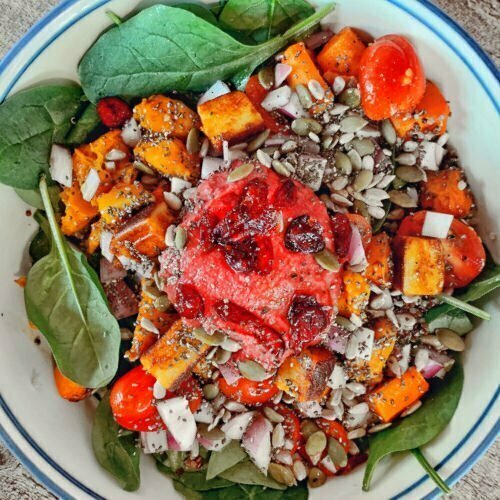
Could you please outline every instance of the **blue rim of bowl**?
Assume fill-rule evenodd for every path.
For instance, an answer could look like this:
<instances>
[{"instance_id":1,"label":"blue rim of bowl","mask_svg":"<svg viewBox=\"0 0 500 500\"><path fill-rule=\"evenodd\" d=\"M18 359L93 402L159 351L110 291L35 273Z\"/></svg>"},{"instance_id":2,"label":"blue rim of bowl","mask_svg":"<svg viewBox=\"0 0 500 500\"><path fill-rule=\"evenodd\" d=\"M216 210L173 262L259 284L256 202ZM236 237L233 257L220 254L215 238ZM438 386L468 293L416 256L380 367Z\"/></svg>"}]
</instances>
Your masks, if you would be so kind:
<instances>
[{"instance_id":1,"label":"blue rim of bowl","mask_svg":"<svg viewBox=\"0 0 500 500\"><path fill-rule=\"evenodd\" d=\"M100 500L105 500L67 472L58 464L35 442L10 409L4 400L0 395L0 407L16 429L36 453L54 469L72 484L91 497ZM5 70L34 37L55 19L81 0L64 0L41 19L13 46L0 63L0 75ZM498 112L500 108L500 103L495 97L493 91L481 77L476 69L459 50L426 19L415 12L402 0L385 0L411 16L424 25L444 42L461 60L476 78ZM60 498L72 498L68 494L39 468L20 448L0 424L0 437L4 443L34 477ZM455 21L428 0L416 0L452 28L473 50L477 56L481 59L497 81L500 81L499 72L491 59L471 36ZM5 92L0 98L1 103L25 72L44 50L65 32L89 14L111 1L109 0L99 0L82 11L68 23L62 25L44 45L37 50L11 81ZM462 464L446 479L449 484L454 484L467 473L492 444L500 433L500 422L499 419L477 447ZM449 454L436 466L436 470L442 468L461 448L477 430L495 406L500 394L500 389L498 389L475 424ZM399 500L429 479L426 474L393 498ZM437 488L426 495L425 500L437 498L441 493Z\"/></svg>"}]
</instances>

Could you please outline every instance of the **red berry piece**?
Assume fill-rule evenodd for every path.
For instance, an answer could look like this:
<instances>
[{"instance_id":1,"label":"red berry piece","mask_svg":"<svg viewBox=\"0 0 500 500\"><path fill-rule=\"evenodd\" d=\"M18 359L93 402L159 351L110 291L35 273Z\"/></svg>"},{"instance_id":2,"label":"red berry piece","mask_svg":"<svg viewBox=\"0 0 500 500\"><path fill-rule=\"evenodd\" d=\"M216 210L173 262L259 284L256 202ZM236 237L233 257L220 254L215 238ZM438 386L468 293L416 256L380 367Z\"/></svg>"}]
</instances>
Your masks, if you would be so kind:
<instances>
[{"instance_id":1,"label":"red berry piece","mask_svg":"<svg viewBox=\"0 0 500 500\"><path fill-rule=\"evenodd\" d=\"M294 182L288 179L283 182L281 186L276 192L274 196L273 204L277 209L281 209L289 207L294 205L297 201L297 189Z\"/></svg>"},{"instance_id":2,"label":"red berry piece","mask_svg":"<svg viewBox=\"0 0 500 500\"><path fill-rule=\"evenodd\" d=\"M203 314L204 310L204 303L203 299L194 286L187 284L182 284L178 286L176 293L176 303L175 305L180 315L185 318L189 319L193 319Z\"/></svg>"},{"instance_id":3,"label":"red berry piece","mask_svg":"<svg viewBox=\"0 0 500 500\"><path fill-rule=\"evenodd\" d=\"M285 236L285 247L292 252L309 254L321 252L325 247L325 243L322 234L323 230L320 224L309 217L309 215L302 215L292 220L287 229Z\"/></svg>"},{"instance_id":4,"label":"red berry piece","mask_svg":"<svg viewBox=\"0 0 500 500\"><path fill-rule=\"evenodd\" d=\"M248 215L250 219L258 218L264 211L268 204L268 185L259 179L253 179L244 186L240 201L240 205Z\"/></svg>"},{"instance_id":5,"label":"red berry piece","mask_svg":"<svg viewBox=\"0 0 500 500\"><path fill-rule=\"evenodd\" d=\"M129 105L123 100L117 97L109 97L100 100L97 105L97 111L102 122L106 127L113 128L121 128L132 116L132 111Z\"/></svg>"},{"instance_id":6,"label":"red berry piece","mask_svg":"<svg viewBox=\"0 0 500 500\"><path fill-rule=\"evenodd\" d=\"M352 236L352 228L350 224L349 220L345 214L338 213L331 218L332 228L334 235L334 240L335 250L338 257L342 259L346 258L349 252L350 245Z\"/></svg>"},{"instance_id":7,"label":"red berry piece","mask_svg":"<svg viewBox=\"0 0 500 500\"><path fill-rule=\"evenodd\" d=\"M267 275L272 271L274 262L274 252L271 238L267 237L257 237L256 240L258 247L257 261L256 266L256 270L259 274L263 275Z\"/></svg>"},{"instance_id":8,"label":"red berry piece","mask_svg":"<svg viewBox=\"0 0 500 500\"><path fill-rule=\"evenodd\" d=\"M288 313L288 318L291 325L292 341L291 339L292 349L299 351L305 346L316 341L319 334L327 327L328 319L326 311L318 302L315 297L308 295L296 295L293 300Z\"/></svg>"},{"instance_id":9,"label":"red berry piece","mask_svg":"<svg viewBox=\"0 0 500 500\"><path fill-rule=\"evenodd\" d=\"M223 250L225 259L227 263L234 271L242 273L247 272L254 271L257 265L258 247L254 239L252 238L248 238L235 242L231 242L226 245Z\"/></svg>"}]
</instances>

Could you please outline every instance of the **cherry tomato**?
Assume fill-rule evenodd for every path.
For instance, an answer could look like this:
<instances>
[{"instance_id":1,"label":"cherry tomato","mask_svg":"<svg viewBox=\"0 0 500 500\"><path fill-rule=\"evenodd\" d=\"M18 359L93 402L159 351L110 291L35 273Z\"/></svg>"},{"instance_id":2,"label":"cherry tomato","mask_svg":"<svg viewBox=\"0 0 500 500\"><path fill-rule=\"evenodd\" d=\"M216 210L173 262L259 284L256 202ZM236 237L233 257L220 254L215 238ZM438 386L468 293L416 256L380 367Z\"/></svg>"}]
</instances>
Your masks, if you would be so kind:
<instances>
[{"instance_id":1,"label":"cherry tomato","mask_svg":"<svg viewBox=\"0 0 500 500\"><path fill-rule=\"evenodd\" d=\"M117 423L126 429L137 431L152 431L164 429L165 425L161 419L156 407L154 406L153 387L156 381L155 377L149 374L139 365L121 377L114 385L110 394L110 403L113 415Z\"/></svg>"},{"instance_id":2,"label":"cherry tomato","mask_svg":"<svg viewBox=\"0 0 500 500\"><path fill-rule=\"evenodd\" d=\"M486 259L486 254L481 239L473 228L454 217L447 239L442 240L446 264L445 269L445 288L461 288L466 286L479 275L484 267ZM422 231L425 218L426 211L420 211L404 219L401 224L398 231L397 236L420 236Z\"/></svg>"},{"instance_id":3,"label":"cherry tomato","mask_svg":"<svg viewBox=\"0 0 500 500\"><path fill-rule=\"evenodd\" d=\"M268 406L284 417L284 421L282 423L285 433L285 440L289 440L293 445L291 449L287 449L291 454L295 453L299 447L301 440L300 420L294 412L294 411L289 408L285 405L281 403L271 404L267 405Z\"/></svg>"},{"instance_id":4,"label":"cherry tomato","mask_svg":"<svg viewBox=\"0 0 500 500\"><path fill-rule=\"evenodd\" d=\"M335 421L330 421L322 418L315 421L318 426L324 431L327 436L336 439L343 447L347 453L350 447L350 443L347 432L343 426L339 422Z\"/></svg>"},{"instance_id":5,"label":"cherry tomato","mask_svg":"<svg viewBox=\"0 0 500 500\"><path fill-rule=\"evenodd\" d=\"M423 68L415 50L406 38L396 35L388 35L378 39L364 51L360 65L360 82L363 108L367 116L374 121L389 118L398 113L407 113L413 111L422 99L425 93L426 81Z\"/></svg>"},{"instance_id":6,"label":"cherry tomato","mask_svg":"<svg viewBox=\"0 0 500 500\"><path fill-rule=\"evenodd\" d=\"M347 217L350 223L357 228L361 236L364 248L366 249L370 243L372 238L372 229L370 223L367 218L359 214L355 214L347 213Z\"/></svg>"},{"instance_id":7,"label":"cherry tomato","mask_svg":"<svg viewBox=\"0 0 500 500\"><path fill-rule=\"evenodd\" d=\"M219 381L219 388L224 395L229 398L237 401L243 404L256 405L265 403L272 399L279 391L273 380L269 379L262 382L255 382L241 377L235 384L231 385L226 382L224 378L220 378Z\"/></svg>"},{"instance_id":8,"label":"cherry tomato","mask_svg":"<svg viewBox=\"0 0 500 500\"><path fill-rule=\"evenodd\" d=\"M186 398L189 404L189 407L192 413L195 413L201 407L203 396L202 390L198 382L194 377L190 377L182 383L179 387L177 391L173 392L168 391L165 399L169 399L178 396L182 396Z\"/></svg>"}]
</instances>

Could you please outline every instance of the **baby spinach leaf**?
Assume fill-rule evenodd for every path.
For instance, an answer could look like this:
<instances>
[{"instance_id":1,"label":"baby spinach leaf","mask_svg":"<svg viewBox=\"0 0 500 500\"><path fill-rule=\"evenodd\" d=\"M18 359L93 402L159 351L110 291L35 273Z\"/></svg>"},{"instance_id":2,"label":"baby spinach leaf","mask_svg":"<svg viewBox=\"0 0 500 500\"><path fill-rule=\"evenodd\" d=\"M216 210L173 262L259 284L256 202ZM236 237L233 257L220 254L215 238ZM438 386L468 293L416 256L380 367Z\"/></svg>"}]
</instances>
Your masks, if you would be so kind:
<instances>
[{"instance_id":1,"label":"baby spinach leaf","mask_svg":"<svg viewBox=\"0 0 500 500\"><path fill-rule=\"evenodd\" d=\"M429 476L435 483L445 494L449 494L451 491L451 489L427 460L419 448L411 450L412 453Z\"/></svg>"},{"instance_id":2,"label":"baby spinach leaf","mask_svg":"<svg viewBox=\"0 0 500 500\"><path fill-rule=\"evenodd\" d=\"M29 248L29 253L34 263L41 259L50 253L51 246L50 235L50 227L47 219L38 209L33 218L38 222L40 228L31 242Z\"/></svg>"},{"instance_id":3,"label":"baby spinach leaf","mask_svg":"<svg viewBox=\"0 0 500 500\"><path fill-rule=\"evenodd\" d=\"M79 114L76 118L76 121L68 133L65 138L64 143L68 145L79 145L87 141L90 135L99 125L101 121L95 105L87 102Z\"/></svg>"},{"instance_id":4,"label":"baby spinach leaf","mask_svg":"<svg viewBox=\"0 0 500 500\"><path fill-rule=\"evenodd\" d=\"M218 21L216 16L210 10L206 8L202 5L190 3L185 3L181 4L175 4L172 6L181 9L183 9L192 13L202 19L216 26L218 25Z\"/></svg>"},{"instance_id":5,"label":"baby spinach leaf","mask_svg":"<svg viewBox=\"0 0 500 500\"><path fill-rule=\"evenodd\" d=\"M446 426L452 418L458 405L462 391L464 375L462 367L458 360L444 380L435 380L420 409L411 415L402 419L391 427L374 435L370 440L370 450L363 481L363 490L368 492L374 471L377 465L384 457L397 452L407 451L422 447L436 437Z\"/></svg>"},{"instance_id":6,"label":"baby spinach leaf","mask_svg":"<svg viewBox=\"0 0 500 500\"><path fill-rule=\"evenodd\" d=\"M0 134L0 182L22 190L37 189L41 173L49 176L49 161L50 151L53 143L64 143L66 135L72 127L71 120L81 105L82 90L76 86L52 85L45 85L22 91L7 99L0 107L0 123L2 123L2 134Z\"/></svg>"},{"instance_id":7,"label":"baby spinach leaf","mask_svg":"<svg viewBox=\"0 0 500 500\"><path fill-rule=\"evenodd\" d=\"M25 190L23 189L15 189L16 194L26 203L31 206L40 210L43 210L44 208L41 196L38 188L36 189ZM49 194L51 201L57 214L58 211L60 189L58 185L54 185L52 186L48 186Z\"/></svg>"},{"instance_id":8,"label":"baby spinach leaf","mask_svg":"<svg viewBox=\"0 0 500 500\"><path fill-rule=\"evenodd\" d=\"M207 479L210 479L229 469L247 458L247 454L240 445L238 441L234 440L220 451L211 453L206 474Z\"/></svg>"},{"instance_id":9,"label":"baby spinach leaf","mask_svg":"<svg viewBox=\"0 0 500 500\"><path fill-rule=\"evenodd\" d=\"M43 177L40 183L40 190L50 226L51 234L51 252L35 264L28 274L25 290L25 301L28 317L48 340L57 364L64 375L82 386L93 388L105 386L113 377L117 369L120 343L120 332L118 323L109 309L105 295L96 273L90 266L82 253L64 240L58 226L49 196L46 182Z\"/></svg>"},{"instance_id":10,"label":"baby spinach leaf","mask_svg":"<svg viewBox=\"0 0 500 500\"><path fill-rule=\"evenodd\" d=\"M258 468L250 461L244 461L219 474L220 477L239 484L263 486L268 488L280 490L286 489L286 487L260 472Z\"/></svg>"},{"instance_id":11,"label":"baby spinach leaf","mask_svg":"<svg viewBox=\"0 0 500 500\"><path fill-rule=\"evenodd\" d=\"M100 98L111 95L126 95L145 96L170 90L183 91L203 91L217 80L229 80L237 76L240 83L259 65L292 40L305 32L333 9L333 5L324 7L283 34L258 46L243 45L217 27L187 11L163 5L157 5L144 10L121 25L104 33L88 51L80 63L79 72L85 93L93 103Z\"/></svg>"},{"instance_id":12,"label":"baby spinach leaf","mask_svg":"<svg viewBox=\"0 0 500 500\"><path fill-rule=\"evenodd\" d=\"M121 429L113 417L109 401L109 392L101 400L97 408L94 418L92 430L92 444L95 456L100 465L114 476L118 481L121 487L127 491L134 491L138 489L140 485L140 452L136 446L136 433L120 436Z\"/></svg>"},{"instance_id":13,"label":"baby spinach leaf","mask_svg":"<svg viewBox=\"0 0 500 500\"><path fill-rule=\"evenodd\" d=\"M306 18L314 13L314 8L307 2L303 0L229 0L220 14L219 21L221 25L224 29L231 29L245 34L257 42L261 43L280 33L282 33L297 22Z\"/></svg>"},{"instance_id":14,"label":"baby spinach leaf","mask_svg":"<svg viewBox=\"0 0 500 500\"><path fill-rule=\"evenodd\" d=\"M429 330L432 332L439 328L446 328L452 330L460 335L465 335L473 330L474 326L468 315L464 312L460 310L454 309L444 314L437 314L434 319L431 311L435 311L440 308L434 308L429 311L427 318Z\"/></svg>"}]
</instances>

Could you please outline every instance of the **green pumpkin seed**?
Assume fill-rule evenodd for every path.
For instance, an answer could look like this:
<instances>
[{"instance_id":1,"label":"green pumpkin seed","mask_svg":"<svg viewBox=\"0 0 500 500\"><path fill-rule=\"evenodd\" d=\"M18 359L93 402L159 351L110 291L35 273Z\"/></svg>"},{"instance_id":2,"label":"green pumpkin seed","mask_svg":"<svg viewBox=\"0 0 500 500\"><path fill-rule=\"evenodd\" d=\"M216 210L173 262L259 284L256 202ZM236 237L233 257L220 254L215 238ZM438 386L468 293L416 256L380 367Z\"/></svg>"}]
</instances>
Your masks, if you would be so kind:
<instances>
[{"instance_id":1,"label":"green pumpkin seed","mask_svg":"<svg viewBox=\"0 0 500 500\"><path fill-rule=\"evenodd\" d=\"M275 463L270 463L268 470L270 476L277 482L286 486L290 487L295 485L295 479L294 475L292 471L289 467L279 464Z\"/></svg>"},{"instance_id":2,"label":"green pumpkin seed","mask_svg":"<svg viewBox=\"0 0 500 500\"><path fill-rule=\"evenodd\" d=\"M321 133L323 128L321 124L317 121L311 118L304 118L304 120L307 124L310 132L312 132L315 134L319 134Z\"/></svg>"},{"instance_id":3,"label":"green pumpkin seed","mask_svg":"<svg viewBox=\"0 0 500 500\"><path fill-rule=\"evenodd\" d=\"M392 145L396 144L397 139L397 135L395 129L390 120L387 119L382 122L381 129L382 135L388 144Z\"/></svg>"},{"instance_id":4,"label":"green pumpkin seed","mask_svg":"<svg viewBox=\"0 0 500 500\"><path fill-rule=\"evenodd\" d=\"M303 435L305 439L308 439L311 435L320 430L319 427L311 420L307 419L302 421L300 426L302 435Z\"/></svg>"},{"instance_id":5,"label":"green pumpkin seed","mask_svg":"<svg viewBox=\"0 0 500 500\"><path fill-rule=\"evenodd\" d=\"M243 377L253 381L261 382L269 378L270 376L262 366L258 363L254 361L250 360L246 360L238 362L238 367Z\"/></svg>"},{"instance_id":6,"label":"green pumpkin seed","mask_svg":"<svg viewBox=\"0 0 500 500\"><path fill-rule=\"evenodd\" d=\"M185 246L187 241L187 231L182 227L178 227L175 234L175 245L178 250L182 250Z\"/></svg>"},{"instance_id":7,"label":"green pumpkin seed","mask_svg":"<svg viewBox=\"0 0 500 500\"><path fill-rule=\"evenodd\" d=\"M396 205L403 208L416 208L417 204L414 199L409 196L406 192L393 190L388 193L390 198L390 201Z\"/></svg>"},{"instance_id":8,"label":"green pumpkin seed","mask_svg":"<svg viewBox=\"0 0 500 500\"><path fill-rule=\"evenodd\" d=\"M328 150L332 144L334 139L334 138L330 136L326 136L322 141L322 145L321 143L323 149Z\"/></svg>"},{"instance_id":9,"label":"green pumpkin seed","mask_svg":"<svg viewBox=\"0 0 500 500\"><path fill-rule=\"evenodd\" d=\"M212 441L221 440L225 438L224 432L220 429L216 427L210 430L209 429L209 425L205 423L198 423L197 426L199 435L204 438Z\"/></svg>"},{"instance_id":10,"label":"green pumpkin seed","mask_svg":"<svg viewBox=\"0 0 500 500\"><path fill-rule=\"evenodd\" d=\"M204 386L203 387L203 393L205 398L209 401L213 400L217 397L219 393L219 389L217 385L215 384L208 384Z\"/></svg>"},{"instance_id":11,"label":"green pumpkin seed","mask_svg":"<svg viewBox=\"0 0 500 500\"><path fill-rule=\"evenodd\" d=\"M247 177L252 173L255 167L254 164L249 163L245 163L235 169L229 174L227 178L227 182L235 182Z\"/></svg>"},{"instance_id":12,"label":"green pumpkin seed","mask_svg":"<svg viewBox=\"0 0 500 500\"><path fill-rule=\"evenodd\" d=\"M274 85L274 71L272 67L265 67L258 72L258 78L259 82L266 90L270 90Z\"/></svg>"},{"instance_id":13,"label":"green pumpkin seed","mask_svg":"<svg viewBox=\"0 0 500 500\"><path fill-rule=\"evenodd\" d=\"M220 332L216 332L211 335L206 332L203 328L195 328L193 332L194 336L199 340L205 344L212 346L218 346L223 343L225 339L225 335Z\"/></svg>"},{"instance_id":14,"label":"green pumpkin seed","mask_svg":"<svg viewBox=\"0 0 500 500\"><path fill-rule=\"evenodd\" d=\"M298 146L296 142L291 140L290 140L286 142L281 146L281 151L284 153L288 153L292 152L296 150Z\"/></svg>"},{"instance_id":15,"label":"green pumpkin seed","mask_svg":"<svg viewBox=\"0 0 500 500\"><path fill-rule=\"evenodd\" d=\"M334 254L326 249L321 252L315 255L315 259L318 264L324 269L328 271L334 272L339 270L340 265L337 259Z\"/></svg>"},{"instance_id":16,"label":"green pumpkin seed","mask_svg":"<svg viewBox=\"0 0 500 500\"><path fill-rule=\"evenodd\" d=\"M360 192L368 188L373 179L373 172L369 170L361 170L356 177L352 185L353 189L358 192Z\"/></svg>"},{"instance_id":17,"label":"green pumpkin seed","mask_svg":"<svg viewBox=\"0 0 500 500\"><path fill-rule=\"evenodd\" d=\"M335 154L335 164L336 168L346 175L350 175L352 171L352 164L350 158L345 154L339 151Z\"/></svg>"},{"instance_id":18,"label":"green pumpkin seed","mask_svg":"<svg viewBox=\"0 0 500 500\"><path fill-rule=\"evenodd\" d=\"M278 160L273 160L272 163L272 168L280 175L286 177L290 177L291 173L290 172L285 166L283 163Z\"/></svg>"},{"instance_id":19,"label":"green pumpkin seed","mask_svg":"<svg viewBox=\"0 0 500 500\"><path fill-rule=\"evenodd\" d=\"M368 123L367 121L359 116L351 116L343 119L340 123L340 131L344 133L353 133L357 132L366 126Z\"/></svg>"},{"instance_id":20,"label":"green pumpkin seed","mask_svg":"<svg viewBox=\"0 0 500 500\"><path fill-rule=\"evenodd\" d=\"M154 300L162 295L162 293L157 287L154 281L155 280L145 280L145 281L142 287L142 293L148 297Z\"/></svg>"},{"instance_id":21,"label":"green pumpkin seed","mask_svg":"<svg viewBox=\"0 0 500 500\"><path fill-rule=\"evenodd\" d=\"M343 446L339 442L339 441L335 439L330 437L328 440L328 454L330 458L336 467L344 467L347 465L348 457L346 452Z\"/></svg>"},{"instance_id":22,"label":"green pumpkin seed","mask_svg":"<svg viewBox=\"0 0 500 500\"><path fill-rule=\"evenodd\" d=\"M163 294L162 295L158 297L155 299L153 304L155 308L156 309L161 312L165 312L168 311L171 306L171 303L167 295Z\"/></svg>"},{"instance_id":23,"label":"green pumpkin seed","mask_svg":"<svg viewBox=\"0 0 500 500\"><path fill-rule=\"evenodd\" d=\"M265 415L268 419L269 420L274 423L281 423L284 421L284 417L270 407L265 407L264 409L264 413Z\"/></svg>"},{"instance_id":24,"label":"green pumpkin seed","mask_svg":"<svg viewBox=\"0 0 500 500\"><path fill-rule=\"evenodd\" d=\"M308 109L312 107L313 103L313 101L311 95L309 91L304 85L300 84L295 87L295 90L298 96L300 102L304 109Z\"/></svg>"},{"instance_id":25,"label":"green pumpkin seed","mask_svg":"<svg viewBox=\"0 0 500 500\"><path fill-rule=\"evenodd\" d=\"M297 118L292 122L291 127L294 132L298 135L301 136L306 136L309 134L310 130L309 125L306 119L304 118Z\"/></svg>"},{"instance_id":26,"label":"green pumpkin seed","mask_svg":"<svg viewBox=\"0 0 500 500\"><path fill-rule=\"evenodd\" d=\"M415 165L417 160L415 155L410 153L403 153L399 155L395 158L396 162L401 165L405 165L410 166Z\"/></svg>"},{"instance_id":27,"label":"green pumpkin seed","mask_svg":"<svg viewBox=\"0 0 500 500\"><path fill-rule=\"evenodd\" d=\"M190 154L196 154L200 152L201 146L200 134L197 128L192 128L187 136L186 145L187 152Z\"/></svg>"},{"instance_id":28,"label":"green pumpkin seed","mask_svg":"<svg viewBox=\"0 0 500 500\"><path fill-rule=\"evenodd\" d=\"M392 183L392 187L396 190L400 190L401 189L407 185L407 182L399 178L395 178Z\"/></svg>"},{"instance_id":29,"label":"green pumpkin seed","mask_svg":"<svg viewBox=\"0 0 500 500\"><path fill-rule=\"evenodd\" d=\"M314 467L310 469L308 476L308 483L309 487L314 488L320 487L324 485L326 481L326 476L324 472L320 469L316 467Z\"/></svg>"},{"instance_id":30,"label":"green pumpkin seed","mask_svg":"<svg viewBox=\"0 0 500 500\"><path fill-rule=\"evenodd\" d=\"M352 165L355 170L360 170L362 167L362 159L358 152L353 149L348 152L348 156L351 161Z\"/></svg>"},{"instance_id":31,"label":"green pumpkin seed","mask_svg":"<svg viewBox=\"0 0 500 500\"><path fill-rule=\"evenodd\" d=\"M401 166L396 169L395 173L399 179L411 183L415 183L420 182L424 180L424 172L419 168L415 166Z\"/></svg>"},{"instance_id":32,"label":"green pumpkin seed","mask_svg":"<svg viewBox=\"0 0 500 500\"><path fill-rule=\"evenodd\" d=\"M322 431L317 431L309 436L306 442L305 448L306 452L310 457L314 457L324 451L327 445L327 439L325 433Z\"/></svg>"},{"instance_id":33,"label":"green pumpkin seed","mask_svg":"<svg viewBox=\"0 0 500 500\"><path fill-rule=\"evenodd\" d=\"M136 160L133 165L134 167L135 168L140 171L149 175L154 175L156 174L155 171L143 163L139 161Z\"/></svg>"},{"instance_id":34,"label":"green pumpkin seed","mask_svg":"<svg viewBox=\"0 0 500 500\"><path fill-rule=\"evenodd\" d=\"M224 364L228 362L231 356L231 352L226 350L222 348L219 348L215 354L215 360L219 365Z\"/></svg>"},{"instance_id":35,"label":"green pumpkin seed","mask_svg":"<svg viewBox=\"0 0 500 500\"><path fill-rule=\"evenodd\" d=\"M338 101L342 104L349 106L351 108L358 108L361 102L361 98L359 90L354 88L350 88L343 91L340 95Z\"/></svg>"},{"instance_id":36,"label":"green pumpkin seed","mask_svg":"<svg viewBox=\"0 0 500 500\"><path fill-rule=\"evenodd\" d=\"M465 344L462 338L458 334L451 330L446 328L436 329L435 333L441 344L452 351L461 352L465 350Z\"/></svg>"},{"instance_id":37,"label":"green pumpkin seed","mask_svg":"<svg viewBox=\"0 0 500 500\"><path fill-rule=\"evenodd\" d=\"M361 157L368 155L373 155L375 151L375 144L369 139L354 139L351 143L354 149L358 152Z\"/></svg>"},{"instance_id":38,"label":"green pumpkin seed","mask_svg":"<svg viewBox=\"0 0 500 500\"><path fill-rule=\"evenodd\" d=\"M270 134L270 131L271 130L267 129L261 133L248 143L247 150L250 154L251 153L259 149L265 142L268 138Z\"/></svg>"}]
</instances>

